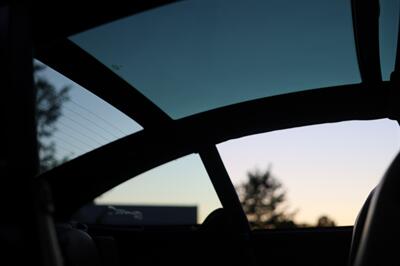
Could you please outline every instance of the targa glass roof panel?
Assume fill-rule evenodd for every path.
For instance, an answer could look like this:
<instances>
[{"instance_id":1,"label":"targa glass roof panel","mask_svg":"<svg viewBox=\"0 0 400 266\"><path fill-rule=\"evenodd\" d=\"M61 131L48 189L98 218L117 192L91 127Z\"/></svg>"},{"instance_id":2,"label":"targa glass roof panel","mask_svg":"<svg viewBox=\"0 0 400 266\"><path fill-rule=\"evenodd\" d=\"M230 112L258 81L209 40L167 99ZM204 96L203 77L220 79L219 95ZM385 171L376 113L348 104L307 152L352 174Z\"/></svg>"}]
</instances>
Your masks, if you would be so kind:
<instances>
[{"instance_id":1,"label":"targa glass roof panel","mask_svg":"<svg viewBox=\"0 0 400 266\"><path fill-rule=\"evenodd\" d=\"M355 50L351 16L350 0L308 0L304 1L290 0L256 1L193 0L174 3L118 20L70 37L71 40L136 88L168 114L175 119L223 106L253 99L315 88L360 82Z\"/></svg>"}]
</instances>

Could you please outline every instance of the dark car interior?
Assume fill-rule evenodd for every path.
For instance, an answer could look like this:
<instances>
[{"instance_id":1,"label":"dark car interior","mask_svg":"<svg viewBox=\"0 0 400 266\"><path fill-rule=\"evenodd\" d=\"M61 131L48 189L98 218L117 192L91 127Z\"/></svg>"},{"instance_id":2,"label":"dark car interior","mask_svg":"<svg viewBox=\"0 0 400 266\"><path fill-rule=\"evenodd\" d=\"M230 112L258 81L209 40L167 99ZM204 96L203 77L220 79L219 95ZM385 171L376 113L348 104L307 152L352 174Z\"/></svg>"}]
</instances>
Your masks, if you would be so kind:
<instances>
[{"instance_id":1,"label":"dark car interior","mask_svg":"<svg viewBox=\"0 0 400 266\"><path fill-rule=\"evenodd\" d=\"M182 1L147 0L77 3L68 1L49 3L40 0L34 3L6 1L0 4L0 118L3 123L0 132L0 175L2 180L0 238L1 261L5 265L142 265L337 265L365 266L380 265L396 265L400 263L396 243L400 237L398 205L400 201L398 190L400 179L400 154L388 167L378 186L371 192L360 211L354 226L261 230L251 230L248 220L216 146L222 142L254 134L309 125L355 120L369 120L386 118L399 122L398 87L400 76L400 55L395 58L395 66L388 81L382 80L379 47L379 0L350 0L355 45L361 82L289 93L240 102L175 119L171 117L142 93L67 37L112 21ZM222 206L209 214L201 225L153 225L149 226L88 224L75 220L73 215L83 206L101 194L135 176L163 164L193 153L199 154ZM35 57L93 93L139 123L144 129L112 142L38 175L39 160L35 121L35 94L32 61ZM104 83L113 88L105 90Z\"/></svg>"}]
</instances>

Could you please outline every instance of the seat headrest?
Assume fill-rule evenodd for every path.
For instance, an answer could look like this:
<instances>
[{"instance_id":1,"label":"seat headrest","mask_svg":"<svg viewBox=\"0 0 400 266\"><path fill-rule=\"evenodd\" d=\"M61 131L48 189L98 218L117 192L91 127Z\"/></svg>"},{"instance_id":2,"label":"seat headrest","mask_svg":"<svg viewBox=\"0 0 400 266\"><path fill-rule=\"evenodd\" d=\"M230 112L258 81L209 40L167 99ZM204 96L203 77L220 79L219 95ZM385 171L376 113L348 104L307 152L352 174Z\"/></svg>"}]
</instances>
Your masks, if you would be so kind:
<instances>
[{"instance_id":1,"label":"seat headrest","mask_svg":"<svg viewBox=\"0 0 400 266\"><path fill-rule=\"evenodd\" d=\"M56 225L58 237L60 244L61 250L64 256L65 266L71 265L78 266L96 266L100 265L100 259L98 251L96 245L94 241L88 233L80 229L75 228L69 224Z\"/></svg>"}]
</instances>

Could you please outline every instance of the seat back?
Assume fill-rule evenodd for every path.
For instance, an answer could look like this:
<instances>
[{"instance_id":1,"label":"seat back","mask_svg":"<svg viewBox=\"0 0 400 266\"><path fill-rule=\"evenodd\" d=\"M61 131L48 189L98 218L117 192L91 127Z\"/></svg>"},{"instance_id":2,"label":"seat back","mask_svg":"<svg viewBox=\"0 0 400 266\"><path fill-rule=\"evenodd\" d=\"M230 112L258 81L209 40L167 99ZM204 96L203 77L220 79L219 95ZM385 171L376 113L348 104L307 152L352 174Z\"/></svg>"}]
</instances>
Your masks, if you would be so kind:
<instances>
[{"instance_id":1,"label":"seat back","mask_svg":"<svg viewBox=\"0 0 400 266\"><path fill-rule=\"evenodd\" d=\"M98 250L94 241L88 233L83 230L75 228L70 224L62 224L57 226L57 232L60 245L62 253L64 258L65 266L100 266L100 258Z\"/></svg>"},{"instance_id":2,"label":"seat back","mask_svg":"<svg viewBox=\"0 0 400 266\"><path fill-rule=\"evenodd\" d=\"M349 266L355 265L354 264L355 258L359 247L363 230L369 209L372 196L373 196L374 190L372 190L368 196L361 209L356 219L353 229L352 239L350 252L349 257Z\"/></svg>"}]
</instances>

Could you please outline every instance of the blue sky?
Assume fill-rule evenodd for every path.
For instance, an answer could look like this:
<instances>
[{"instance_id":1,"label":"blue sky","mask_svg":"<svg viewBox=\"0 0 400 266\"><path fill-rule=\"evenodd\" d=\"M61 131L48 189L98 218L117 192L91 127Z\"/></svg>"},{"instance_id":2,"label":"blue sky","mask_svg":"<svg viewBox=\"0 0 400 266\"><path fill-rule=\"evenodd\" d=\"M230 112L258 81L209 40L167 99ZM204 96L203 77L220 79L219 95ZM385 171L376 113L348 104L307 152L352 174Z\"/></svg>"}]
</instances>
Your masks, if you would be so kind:
<instances>
[{"instance_id":1,"label":"blue sky","mask_svg":"<svg viewBox=\"0 0 400 266\"><path fill-rule=\"evenodd\" d=\"M143 128L133 120L112 106L66 77L48 67L43 71L41 71L38 75L46 79L59 90L66 86L70 87L69 95L70 100L63 104L63 114L57 124L57 130L53 139L55 140L59 149L58 157L61 159L66 156L70 159L127 135L134 133Z\"/></svg>"},{"instance_id":2,"label":"blue sky","mask_svg":"<svg viewBox=\"0 0 400 266\"><path fill-rule=\"evenodd\" d=\"M224 6L224 1L199 1L193 0L168 6L127 18L72 37L72 40L134 86L174 118L180 117L235 102L299 90L359 82L352 32L349 1L344 0L270 1L232 1L229 7ZM341 225L352 224L356 214L367 194L376 184L400 146L398 125L389 119L367 122L355 121L278 131L229 141L217 146L235 185L244 182L247 172L256 169L264 170L271 164L273 172L286 187L291 208L298 210L297 221L313 223L319 214L331 215ZM124 136L141 130L140 125L105 102L51 69L41 73L58 88L69 85L71 101L66 104L55 135L59 159L65 156L72 158ZM220 206L198 156L193 155L155 170L145 173L143 177L115 189L99 200L105 202L163 204L198 205L200 222L213 208ZM387 80L394 65L399 0L382 0L381 5L381 52L383 77Z\"/></svg>"}]
</instances>

